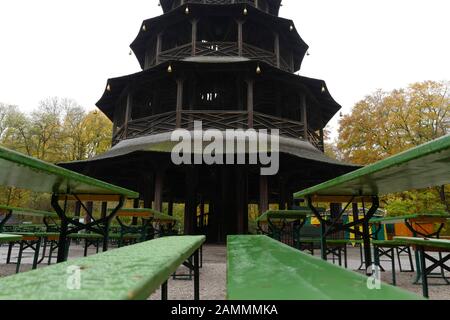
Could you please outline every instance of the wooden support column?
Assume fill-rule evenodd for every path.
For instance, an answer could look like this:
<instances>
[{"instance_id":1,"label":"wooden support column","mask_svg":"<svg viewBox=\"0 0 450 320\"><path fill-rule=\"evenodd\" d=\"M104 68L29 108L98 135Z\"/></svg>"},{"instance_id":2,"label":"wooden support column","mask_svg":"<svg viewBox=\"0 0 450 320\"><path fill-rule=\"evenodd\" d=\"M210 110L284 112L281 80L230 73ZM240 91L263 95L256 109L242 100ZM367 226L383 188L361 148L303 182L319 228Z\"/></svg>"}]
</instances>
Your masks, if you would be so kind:
<instances>
[{"instance_id":1,"label":"wooden support column","mask_svg":"<svg viewBox=\"0 0 450 320\"><path fill-rule=\"evenodd\" d=\"M251 80L247 80L247 102L248 122L248 128L251 129L254 127L254 81L252 78Z\"/></svg>"},{"instance_id":2,"label":"wooden support column","mask_svg":"<svg viewBox=\"0 0 450 320\"><path fill-rule=\"evenodd\" d=\"M307 107L306 96L304 93L301 97L301 116L304 129L304 135L303 137L305 141L308 141L308 128L307 111Z\"/></svg>"},{"instance_id":3,"label":"wooden support column","mask_svg":"<svg viewBox=\"0 0 450 320\"><path fill-rule=\"evenodd\" d=\"M131 121L132 103L132 94L130 91L127 96L126 106L125 117L124 128L125 134L125 138L129 137L128 136L128 126L130 119Z\"/></svg>"},{"instance_id":4,"label":"wooden support column","mask_svg":"<svg viewBox=\"0 0 450 320\"><path fill-rule=\"evenodd\" d=\"M162 171L157 171L155 175L154 199L153 205L153 209L160 212L162 211L163 197L163 190L164 176L164 172Z\"/></svg>"},{"instance_id":5,"label":"wooden support column","mask_svg":"<svg viewBox=\"0 0 450 320\"><path fill-rule=\"evenodd\" d=\"M277 33L275 33L274 47L274 51L276 58L276 64L277 68L280 68L280 49L280 41L279 34Z\"/></svg>"},{"instance_id":6,"label":"wooden support column","mask_svg":"<svg viewBox=\"0 0 450 320\"><path fill-rule=\"evenodd\" d=\"M269 194L268 181L268 177L266 176L260 176L260 192L259 211L260 215L261 215L269 209Z\"/></svg>"},{"instance_id":7,"label":"wooden support column","mask_svg":"<svg viewBox=\"0 0 450 320\"><path fill-rule=\"evenodd\" d=\"M186 187L185 196L185 201L184 224L184 235L190 235L195 234L196 229L197 215L197 201L196 197L197 191L198 172L194 166L189 166L186 170L185 189Z\"/></svg>"},{"instance_id":8,"label":"wooden support column","mask_svg":"<svg viewBox=\"0 0 450 320\"><path fill-rule=\"evenodd\" d=\"M149 175L145 177L143 185L144 185L143 190L144 190L143 194L144 200L144 208L152 208L152 204L154 195L154 183L155 175L151 172Z\"/></svg>"},{"instance_id":9,"label":"wooden support column","mask_svg":"<svg viewBox=\"0 0 450 320\"><path fill-rule=\"evenodd\" d=\"M237 42L238 44L238 56L243 56L243 21L239 20L237 22L238 30L237 28L238 32Z\"/></svg>"},{"instance_id":10,"label":"wooden support column","mask_svg":"<svg viewBox=\"0 0 450 320\"><path fill-rule=\"evenodd\" d=\"M134 199L133 202L133 208L137 209L138 208L140 207L140 199ZM138 217L133 217L132 220L132 225L136 226L137 224L138 226Z\"/></svg>"},{"instance_id":11,"label":"wooden support column","mask_svg":"<svg viewBox=\"0 0 450 320\"><path fill-rule=\"evenodd\" d=\"M248 234L248 196L247 173L245 168L236 168L236 203L237 209L236 207L237 217L237 234Z\"/></svg>"},{"instance_id":12,"label":"wooden support column","mask_svg":"<svg viewBox=\"0 0 450 320\"><path fill-rule=\"evenodd\" d=\"M81 204L78 200L75 204L75 214L74 212L75 217L80 217L81 211Z\"/></svg>"},{"instance_id":13,"label":"wooden support column","mask_svg":"<svg viewBox=\"0 0 450 320\"><path fill-rule=\"evenodd\" d=\"M280 176L279 179L279 210L285 210L286 208L286 204L287 200L286 193L285 182L284 178Z\"/></svg>"},{"instance_id":14,"label":"wooden support column","mask_svg":"<svg viewBox=\"0 0 450 320\"><path fill-rule=\"evenodd\" d=\"M93 202L90 201L86 203L86 208L88 212L92 215L93 213ZM85 224L91 223L92 221L92 220L88 213L86 213L85 218Z\"/></svg>"},{"instance_id":15,"label":"wooden support column","mask_svg":"<svg viewBox=\"0 0 450 320\"><path fill-rule=\"evenodd\" d=\"M176 128L180 128L181 126L182 115L183 105L183 95L184 83L184 79L180 78L176 80L177 86L177 92L176 111Z\"/></svg>"},{"instance_id":16,"label":"wooden support column","mask_svg":"<svg viewBox=\"0 0 450 320\"><path fill-rule=\"evenodd\" d=\"M196 47L197 41L197 31L198 21L197 19L193 19L191 22L192 27L191 30L191 34L192 50L191 54L192 56L196 56L196 51L197 51Z\"/></svg>"},{"instance_id":17,"label":"wooden support column","mask_svg":"<svg viewBox=\"0 0 450 320\"><path fill-rule=\"evenodd\" d=\"M105 218L107 215L107 202L102 202L101 211L101 218Z\"/></svg>"},{"instance_id":18,"label":"wooden support column","mask_svg":"<svg viewBox=\"0 0 450 320\"><path fill-rule=\"evenodd\" d=\"M157 66L160 62L160 56L162 49L162 33L158 33L160 34L157 34L156 42L156 46L155 59Z\"/></svg>"}]
</instances>

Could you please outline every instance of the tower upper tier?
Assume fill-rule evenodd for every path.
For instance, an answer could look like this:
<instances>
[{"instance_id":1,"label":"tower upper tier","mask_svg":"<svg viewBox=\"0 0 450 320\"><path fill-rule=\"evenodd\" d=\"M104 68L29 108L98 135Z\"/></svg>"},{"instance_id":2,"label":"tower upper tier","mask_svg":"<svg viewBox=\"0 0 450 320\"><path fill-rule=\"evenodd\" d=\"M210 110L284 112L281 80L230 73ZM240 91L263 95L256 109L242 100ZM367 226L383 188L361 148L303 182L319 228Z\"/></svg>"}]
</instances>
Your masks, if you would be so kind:
<instances>
[{"instance_id":1,"label":"tower upper tier","mask_svg":"<svg viewBox=\"0 0 450 320\"><path fill-rule=\"evenodd\" d=\"M131 46L143 70L147 70L167 61L181 61L201 56L206 57L232 57L265 62L275 67L291 73L299 70L308 47L297 31L293 21L269 14L253 6L248 6L245 2L218 1L225 4L218 5L213 0L209 5L197 0L176 7L163 15L151 19L145 20L142 24L138 35ZM260 0L256 4L261 4Z\"/></svg>"},{"instance_id":2,"label":"tower upper tier","mask_svg":"<svg viewBox=\"0 0 450 320\"><path fill-rule=\"evenodd\" d=\"M160 4L164 12L167 12L185 4L194 3L217 5L237 4L236 3L246 4L250 6L254 7L262 11L273 15L278 16L278 15L282 0L160 0Z\"/></svg>"}]
</instances>

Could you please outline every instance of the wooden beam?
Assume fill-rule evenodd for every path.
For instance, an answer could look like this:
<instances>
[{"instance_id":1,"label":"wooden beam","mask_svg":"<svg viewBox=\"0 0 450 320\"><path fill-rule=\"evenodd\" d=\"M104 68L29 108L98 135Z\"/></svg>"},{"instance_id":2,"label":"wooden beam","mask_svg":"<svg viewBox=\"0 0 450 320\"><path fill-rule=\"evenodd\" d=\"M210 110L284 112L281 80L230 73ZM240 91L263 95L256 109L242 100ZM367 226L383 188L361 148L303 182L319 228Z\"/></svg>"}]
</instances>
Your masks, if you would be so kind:
<instances>
[{"instance_id":1,"label":"wooden beam","mask_svg":"<svg viewBox=\"0 0 450 320\"><path fill-rule=\"evenodd\" d=\"M196 52L197 36L197 29L198 21L197 19L193 19L191 22L191 35L192 47L192 51L191 55L194 56L196 56Z\"/></svg>"},{"instance_id":2,"label":"wooden beam","mask_svg":"<svg viewBox=\"0 0 450 320\"><path fill-rule=\"evenodd\" d=\"M243 21L239 20L237 21L238 29L238 40L237 38L238 46L238 56L243 56Z\"/></svg>"},{"instance_id":3,"label":"wooden beam","mask_svg":"<svg viewBox=\"0 0 450 320\"><path fill-rule=\"evenodd\" d=\"M156 56L155 57L156 65L160 63L160 58L159 58L161 53L162 47L162 33L160 33L157 35L156 42L156 53L155 51Z\"/></svg>"},{"instance_id":4,"label":"wooden beam","mask_svg":"<svg viewBox=\"0 0 450 320\"><path fill-rule=\"evenodd\" d=\"M301 99L301 118L304 128L304 135L303 137L305 141L308 141L308 125L307 112L307 108L306 95L304 94L302 94Z\"/></svg>"},{"instance_id":5,"label":"wooden beam","mask_svg":"<svg viewBox=\"0 0 450 320\"><path fill-rule=\"evenodd\" d=\"M268 211L269 207L269 198L268 181L268 177L266 176L262 176L261 174L260 179L260 192L259 211L260 215L261 215L267 211Z\"/></svg>"},{"instance_id":6,"label":"wooden beam","mask_svg":"<svg viewBox=\"0 0 450 320\"><path fill-rule=\"evenodd\" d=\"M277 33L275 33L274 48L274 52L276 56L276 64L277 68L280 68L280 49L280 41L279 34Z\"/></svg>"},{"instance_id":7,"label":"wooden beam","mask_svg":"<svg viewBox=\"0 0 450 320\"><path fill-rule=\"evenodd\" d=\"M248 122L248 128L251 129L254 127L254 80L247 80L247 102Z\"/></svg>"},{"instance_id":8,"label":"wooden beam","mask_svg":"<svg viewBox=\"0 0 450 320\"><path fill-rule=\"evenodd\" d=\"M153 209L160 212L162 211L163 197L163 192L164 172L162 171L157 171L155 177L155 183Z\"/></svg>"},{"instance_id":9,"label":"wooden beam","mask_svg":"<svg viewBox=\"0 0 450 320\"><path fill-rule=\"evenodd\" d=\"M176 111L176 128L180 128L181 126L181 113L183 109L183 95L184 83L184 79L180 78L179 77L176 81L177 85L177 92Z\"/></svg>"},{"instance_id":10,"label":"wooden beam","mask_svg":"<svg viewBox=\"0 0 450 320\"><path fill-rule=\"evenodd\" d=\"M125 119L124 125L125 137L126 139L128 136L128 124L131 118L132 106L132 95L130 91L127 96L126 106Z\"/></svg>"}]
</instances>

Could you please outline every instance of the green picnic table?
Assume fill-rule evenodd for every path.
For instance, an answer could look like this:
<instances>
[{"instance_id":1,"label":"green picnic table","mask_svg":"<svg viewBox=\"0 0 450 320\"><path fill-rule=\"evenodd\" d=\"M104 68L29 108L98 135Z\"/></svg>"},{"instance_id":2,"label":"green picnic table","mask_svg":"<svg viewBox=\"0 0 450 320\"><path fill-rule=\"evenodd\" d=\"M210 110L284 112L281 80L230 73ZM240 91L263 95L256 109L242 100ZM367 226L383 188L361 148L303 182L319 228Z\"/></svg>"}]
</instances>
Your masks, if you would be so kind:
<instances>
[{"instance_id":1,"label":"green picnic table","mask_svg":"<svg viewBox=\"0 0 450 320\"><path fill-rule=\"evenodd\" d=\"M110 223L127 198L138 198L139 194L133 191L110 184L57 166L22 154L5 148L0 147L0 186L15 187L33 191L52 194L51 204L61 221L60 237L58 247L58 262L64 262L67 258L68 235L84 230L104 235L103 248L106 252L108 245L108 229ZM115 209L109 214L99 219L95 219L90 211L82 205L82 201L89 201L112 202L116 203ZM78 201L91 217L92 221L88 223L82 223L76 218L70 216L67 211L67 201Z\"/></svg>"},{"instance_id":2,"label":"green picnic table","mask_svg":"<svg viewBox=\"0 0 450 320\"><path fill-rule=\"evenodd\" d=\"M229 236L227 244L227 299L232 300L391 300L412 300L421 299L417 295L384 283L372 283L373 279L352 271L347 270L317 258L265 236Z\"/></svg>"},{"instance_id":3,"label":"green picnic table","mask_svg":"<svg viewBox=\"0 0 450 320\"><path fill-rule=\"evenodd\" d=\"M5 214L4 218L0 220L0 232L2 232L7 222L14 216L18 216L35 217L42 218L45 226L46 226L48 232L50 227L50 221L53 225L57 225L56 220L60 218L55 212L51 212L26 208L14 207L15 206L0 205L0 212Z\"/></svg>"},{"instance_id":4,"label":"green picnic table","mask_svg":"<svg viewBox=\"0 0 450 320\"><path fill-rule=\"evenodd\" d=\"M310 208L321 223L323 237L322 244L322 258L326 260L326 236L342 231L348 231L363 238L364 245L364 257L367 271L372 263L371 253L369 224L379 206L379 196L404 191L444 185L450 183L450 134L441 138L396 155L386 159L294 194L295 199L306 199ZM340 219L351 203L359 203L371 203L371 207L362 219L358 219L350 223L340 224ZM315 206L315 202L346 203L345 207L338 216L330 220L325 220L317 210ZM358 231L361 224L364 231Z\"/></svg>"}]
</instances>

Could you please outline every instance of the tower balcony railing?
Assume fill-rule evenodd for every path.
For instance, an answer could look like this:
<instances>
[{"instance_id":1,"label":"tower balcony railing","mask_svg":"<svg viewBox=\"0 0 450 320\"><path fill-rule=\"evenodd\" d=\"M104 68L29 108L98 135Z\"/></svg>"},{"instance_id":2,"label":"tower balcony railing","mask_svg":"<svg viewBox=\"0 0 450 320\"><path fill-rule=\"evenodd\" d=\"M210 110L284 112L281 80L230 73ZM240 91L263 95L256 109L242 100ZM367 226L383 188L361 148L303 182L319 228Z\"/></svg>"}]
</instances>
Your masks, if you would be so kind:
<instances>
[{"instance_id":1,"label":"tower balcony railing","mask_svg":"<svg viewBox=\"0 0 450 320\"><path fill-rule=\"evenodd\" d=\"M179 113L173 111L131 121L116 130L113 137L113 145L123 140L158 134L171 132L177 128L193 130L195 121L202 121L202 130L215 129L222 131L229 129L249 129L249 120L250 114L246 111L196 111L184 110ZM305 129L303 123L257 112L253 112L253 129L258 130L265 129L269 130L278 129L281 136L303 140L305 140ZM323 145L321 137L312 130L307 130L308 141L320 150L323 150Z\"/></svg>"},{"instance_id":2,"label":"tower balcony railing","mask_svg":"<svg viewBox=\"0 0 450 320\"><path fill-rule=\"evenodd\" d=\"M237 42L206 42L202 41L200 42L196 42L194 55L192 45L193 44L189 43L161 52L158 57L158 63L174 60L181 60L193 56L222 57L236 57L240 56ZM282 58L280 58L280 64L278 65L276 53L272 52L247 43L243 43L242 50L242 56L246 58L262 61L275 67L278 67L288 72L293 72L292 67ZM156 63L155 59L153 62Z\"/></svg>"}]
</instances>

